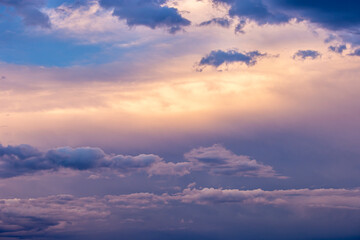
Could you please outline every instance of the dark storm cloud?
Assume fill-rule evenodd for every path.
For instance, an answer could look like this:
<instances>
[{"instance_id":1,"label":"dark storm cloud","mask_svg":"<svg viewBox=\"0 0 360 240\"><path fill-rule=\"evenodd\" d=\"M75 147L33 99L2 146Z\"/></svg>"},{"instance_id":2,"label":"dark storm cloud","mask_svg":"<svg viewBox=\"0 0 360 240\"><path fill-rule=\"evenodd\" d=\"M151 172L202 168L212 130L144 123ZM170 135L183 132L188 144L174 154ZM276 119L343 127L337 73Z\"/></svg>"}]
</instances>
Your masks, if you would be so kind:
<instances>
[{"instance_id":1,"label":"dark storm cloud","mask_svg":"<svg viewBox=\"0 0 360 240\"><path fill-rule=\"evenodd\" d=\"M50 20L48 16L40 10L42 8L41 7L45 6L46 1L44 0L0 0L0 5L4 5L5 6L14 8L16 12L23 20L23 21L26 25L39 26L45 28L50 28L51 26Z\"/></svg>"},{"instance_id":2,"label":"dark storm cloud","mask_svg":"<svg viewBox=\"0 0 360 240\"><path fill-rule=\"evenodd\" d=\"M203 22L199 25L202 26L215 25L217 25L227 28L230 26L231 22L229 19L225 18L213 18L213 19L206 21Z\"/></svg>"},{"instance_id":3,"label":"dark storm cloud","mask_svg":"<svg viewBox=\"0 0 360 240\"><path fill-rule=\"evenodd\" d=\"M338 45L336 46L331 46L330 45L329 50L340 54L344 53L342 52L347 49L346 45Z\"/></svg>"},{"instance_id":4,"label":"dark storm cloud","mask_svg":"<svg viewBox=\"0 0 360 240\"><path fill-rule=\"evenodd\" d=\"M293 56L293 59L303 59L301 60L310 59L315 59L320 57L322 55L318 52L313 50L301 50L297 51Z\"/></svg>"},{"instance_id":5,"label":"dark storm cloud","mask_svg":"<svg viewBox=\"0 0 360 240\"><path fill-rule=\"evenodd\" d=\"M258 58L266 56L267 54L260 53L259 51L246 52L242 53L235 50L221 51L223 50L216 50L212 51L206 56L201 59L198 65L201 67L202 66L210 65L211 66L218 67L222 65L223 64L235 63L236 62L244 63L249 66L255 65L257 62Z\"/></svg>"},{"instance_id":6,"label":"dark storm cloud","mask_svg":"<svg viewBox=\"0 0 360 240\"><path fill-rule=\"evenodd\" d=\"M292 19L296 19L300 21L306 20L332 30L339 30L357 28L360 26L360 2L351 0L337 1L339 0L259 0L213 0L214 3L219 4L225 4L230 6L229 13L230 17L239 17L242 19L248 19L256 22L261 25L266 24L277 24L286 23Z\"/></svg>"},{"instance_id":7,"label":"dark storm cloud","mask_svg":"<svg viewBox=\"0 0 360 240\"><path fill-rule=\"evenodd\" d=\"M190 25L190 21L182 17L176 8L165 6L163 5L168 1L164 0L100 0L100 5L105 8L113 8L113 15L118 17L120 19L126 20L128 26L132 26L141 25L149 27L153 29L160 27L167 28L170 33L174 33L180 30L185 26Z\"/></svg>"}]
</instances>

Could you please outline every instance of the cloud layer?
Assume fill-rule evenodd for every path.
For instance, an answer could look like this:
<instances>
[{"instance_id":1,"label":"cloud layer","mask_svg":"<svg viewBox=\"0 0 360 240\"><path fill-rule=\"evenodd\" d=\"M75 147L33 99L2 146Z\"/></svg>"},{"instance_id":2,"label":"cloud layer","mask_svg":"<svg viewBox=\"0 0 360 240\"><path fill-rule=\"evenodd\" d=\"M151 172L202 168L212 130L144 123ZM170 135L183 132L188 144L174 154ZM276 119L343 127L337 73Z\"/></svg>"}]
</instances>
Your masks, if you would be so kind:
<instances>
[{"instance_id":1,"label":"cloud layer","mask_svg":"<svg viewBox=\"0 0 360 240\"><path fill-rule=\"evenodd\" d=\"M57 195L45 197L26 199L0 199L0 236L5 237L17 236L28 237L40 236L44 234L67 232L75 229L82 230L88 228L90 223L103 223L120 208L124 216L131 215L139 211L144 213L149 209L175 209L184 204L207 205L212 209L221 205L232 206L233 211L241 207L257 207L266 206L284 209L296 210L302 208L321 209L338 209L360 211L360 189L297 189L266 191L260 189L250 190L207 188L198 189L194 188L186 188L182 192L171 194L137 193L117 195L109 195L102 197L77 197L70 195ZM120 223L127 221L126 217L116 220Z\"/></svg>"}]
</instances>

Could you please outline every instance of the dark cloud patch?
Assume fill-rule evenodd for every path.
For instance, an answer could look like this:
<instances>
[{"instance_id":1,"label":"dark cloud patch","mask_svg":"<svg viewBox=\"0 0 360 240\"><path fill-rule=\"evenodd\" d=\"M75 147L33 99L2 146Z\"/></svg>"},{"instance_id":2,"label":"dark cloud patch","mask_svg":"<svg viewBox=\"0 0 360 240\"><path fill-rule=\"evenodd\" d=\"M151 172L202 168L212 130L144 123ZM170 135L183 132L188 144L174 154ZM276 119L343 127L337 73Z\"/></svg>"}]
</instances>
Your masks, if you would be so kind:
<instances>
[{"instance_id":1,"label":"dark cloud patch","mask_svg":"<svg viewBox=\"0 0 360 240\"><path fill-rule=\"evenodd\" d=\"M51 26L50 20L48 16L40 10L41 8L45 6L46 2L45 0L0 0L0 4L5 6L14 8L17 15L18 14L23 20L23 21L26 25L35 26L39 26L45 28L50 28Z\"/></svg>"},{"instance_id":2,"label":"dark cloud patch","mask_svg":"<svg viewBox=\"0 0 360 240\"><path fill-rule=\"evenodd\" d=\"M0 216L1 225L0 228L0 236L5 237L15 237L21 235L25 235L29 237L35 235L37 235L47 229L57 225L59 223L51 219L49 219L33 216L26 216L18 215L21 213L9 213L5 214L1 213Z\"/></svg>"},{"instance_id":3,"label":"dark cloud patch","mask_svg":"<svg viewBox=\"0 0 360 240\"><path fill-rule=\"evenodd\" d=\"M106 155L101 149L97 148L80 148L74 149L69 147L59 148L60 149L51 150L46 153L44 157L46 162L47 161L56 166L60 166L65 168L69 168L77 170L87 170L103 166Z\"/></svg>"},{"instance_id":4,"label":"dark cloud patch","mask_svg":"<svg viewBox=\"0 0 360 240\"><path fill-rule=\"evenodd\" d=\"M337 1L339 0L319 0L315 1L311 0L234 0L213 0L214 3L219 4L225 4L230 6L229 13L230 17L238 17L241 19L248 19L254 21L260 25L269 24L280 24L289 22L292 19L296 19L300 21L306 20L328 29L335 30L341 30L358 29L360 26L360 2L351 0Z\"/></svg>"},{"instance_id":5,"label":"dark cloud patch","mask_svg":"<svg viewBox=\"0 0 360 240\"><path fill-rule=\"evenodd\" d=\"M346 45L338 45L336 46L330 46L328 49L331 51L341 54L343 53L343 51L347 49Z\"/></svg>"},{"instance_id":6,"label":"dark cloud patch","mask_svg":"<svg viewBox=\"0 0 360 240\"><path fill-rule=\"evenodd\" d=\"M232 18L236 16L245 19L250 19L256 22L261 25L266 24L276 24L288 22L290 18L285 14L279 11L275 8L270 8L261 0L212 0L217 4L223 3L230 6L229 14Z\"/></svg>"},{"instance_id":7,"label":"dark cloud patch","mask_svg":"<svg viewBox=\"0 0 360 240\"><path fill-rule=\"evenodd\" d=\"M322 55L318 52L313 50L301 50L297 51L293 56L293 59L303 59L301 60L310 59L315 59L320 57Z\"/></svg>"},{"instance_id":8,"label":"dark cloud patch","mask_svg":"<svg viewBox=\"0 0 360 240\"><path fill-rule=\"evenodd\" d=\"M205 21L200 24L200 26L217 25L221 26L222 27L228 28L230 26L231 22L228 18L214 18L208 21Z\"/></svg>"},{"instance_id":9,"label":"dark cloud patch","mask_svg":"<svg viewBox=\"0 0 360 240\"><path fill-rule=\"evenodd\" d=\"M360 1L346 0L341 1L335 0L319 0L315 1L311 0L271 0L272 4L271 8L272 7L281 9L291 16L300 19L305 19L309 21L320 25L329 29L338 30L343 29L347 29L360 26Z\"/></svg>"},{"instance_id":10,"label":"dark cloud patch","mask_svg":"<svg viewBox=\"0 0 360 240\"><path fill-rule=\"evenodd\" d=\"M128 26L134 26L141 25L149 27L153 29L161 27L167 29L171 33L175 33L180 30L184 27L190 25L190 21L182 17L176 8L165 6L164 5L168 0L100 0L101 6L105 8L113 8L113 15L118 17L119 19L126 20Z\"/></svg>"},{"instance_id":11,"label":"dark cloud patch","mask_svg":"<svg viewBox=\"0 0 360 240\"><path fill-rule=\"evenodd\" d=\"M243 29L244 28L246 24L246 20L240 20L240 22L236 25L235 29L235 33L245 33Z\"/></svg>"},{"instance_id":12,"label":"dark cloud patch","mask_svg":"<svg viewBox=\"0 0 360 240\"><path fill-rule=\"evenodd\" d=\"M62 168L84 171L86 170L93 171L104 169L111 169L123 175L130 174L139 171L146 171L155 164L162 162L162 160L159 156L150 154L142 154L137 156L115 155L108 155L98 148L82 147L84 148L75 148L66 147L54 149L45 152L41 152L34 148L28 145L10 146L4 147L0 145L0 178L7 178L24 175L46 170L56 171Z\"/></svg>"},{"instance_id":13,"label":"dark cloud patch","mask_svg":"<svg viewBox=\"0 0 360 240\"><path fill-rule=\"evenodd\" d=\"M213 51L212 51L206 56L201 59L198 65L199 67L210 66L218 67L224 64L236 63L237 62L241 63L245 63L246 65L251 66L256 64L258 59L267 55L266 53L260 53L259 51L255 51L247 52L242 53L235 50L221 51L223 50L215 50Z\"/></svg>"},{"instance_id":14,"label":"dark cloud patch","mask_svg":"<svg viewBox=\"0 0 360 240\"><path fill-rule=\"evenodd\" d=\"M360 56L360 48L356 49L355 48L354 52L353 52L348 55L353 56Z\"/></svg>"}]
</instances>

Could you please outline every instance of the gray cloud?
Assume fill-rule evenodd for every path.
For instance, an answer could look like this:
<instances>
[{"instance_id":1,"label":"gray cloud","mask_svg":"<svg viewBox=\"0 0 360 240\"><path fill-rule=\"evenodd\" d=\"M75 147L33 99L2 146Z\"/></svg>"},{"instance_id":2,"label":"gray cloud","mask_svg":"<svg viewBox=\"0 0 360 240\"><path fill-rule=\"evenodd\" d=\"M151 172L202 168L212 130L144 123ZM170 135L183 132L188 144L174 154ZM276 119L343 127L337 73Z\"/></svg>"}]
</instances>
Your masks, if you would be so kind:
<instances>
[{"instance_id":1,"label":"gray cloud","mask_svg":"<svg viewBox=\"0 0 360 240\"><path fill-rule=\"evenodd\" d=\"M342 54L343 52L343 51L347 49L346 45L337 45L335 46L329 46L329 50L337 53Z\"/></svg>"},{"instance_id":2,"label":"gray cloud","mask_svg":"<svg viewBox=\"0 0 360 240\"><path fill-rule=\"evenodd\" d=\"M223 64L235 63L236 62L244 63L249 66L255 65L256 64L258 59L267 55L266 53L260 53L259 51L255 51L247 52L242 53L235 50L221 51L223 50L214 50L200 60L199 64L199 67L203 67L209 65L209 66L213 66L217 68Z\"/></svg>"},{"instance_id":3,"label":"gray cloud","mask_svg":"<svg viewBox=\"0 0 360 240\"><path fill-rule=\"evenodd\" d=\"M40 10L41 8L45 6L46 1L44 0L30 0L32 1L24 0L0 0L0 4L3 5L14 8L17 14L22 18L24 23L27 25L35 26L39 26L45 28L50 28L51 26L50 20L48 16Z\"/></svg>"},{"instance_id":4,"label":"gray cloud","mask_svg":"<svg viewBox=\"0 0 360 240\"><path fill-rule=\"evenodd\" d=\"M214 24L214 25L218 25L222 27L228 28L230 26L231 22L232 21L227 18L213 18L213 19L200 23L200 26L206 26Z\"/></svg>"},{"instance_id":5,"label":"gray cloud","mask_svg":"<svg viewBox=\"0 0 360 240\"><path fill-rule=\"evenodd\" d=\"M301 50L297 51L293 56L293 59L303 59L301 60L310 59L315 59L320 57L322 55L318 52L313 50Z\"/></svg>"},{"instance_id":6,"label":"gray cloud","mask_svg":"<svg viewBox=\"0 0 360 240\"><path fill-rule=\"evenodd\" d=\"M168 0L105 0L100 0L101 6L105 8L113 8L113 15L125 20L129 26L134 26L141 25L149 27L153 29L160 27L168 29L169 33L174 33L180 30L185 26L190 25L190 21L182 17L176 8L164 6L167 1Z\"/></svg>"}]
</instances>

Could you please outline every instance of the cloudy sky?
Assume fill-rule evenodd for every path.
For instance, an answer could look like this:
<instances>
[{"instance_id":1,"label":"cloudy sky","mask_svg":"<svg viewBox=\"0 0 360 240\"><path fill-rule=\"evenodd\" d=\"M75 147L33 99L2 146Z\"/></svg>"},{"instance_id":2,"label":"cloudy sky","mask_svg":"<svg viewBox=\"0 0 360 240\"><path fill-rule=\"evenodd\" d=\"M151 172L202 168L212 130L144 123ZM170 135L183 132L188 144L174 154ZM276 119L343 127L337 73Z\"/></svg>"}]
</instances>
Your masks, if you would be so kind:
<instances>
[{"instance_id":1,"label":"cloudy sky","mask_svg":"<svg viewBox=\"0 0 360 240\"><path fill-rule=\"evenodd\" d=\"M354 240L360 238L360 14L360 3L353 0L29 0L0 0L0 239L77 239L172 240L277 239Z\"/></svg>"}]
</instances>

